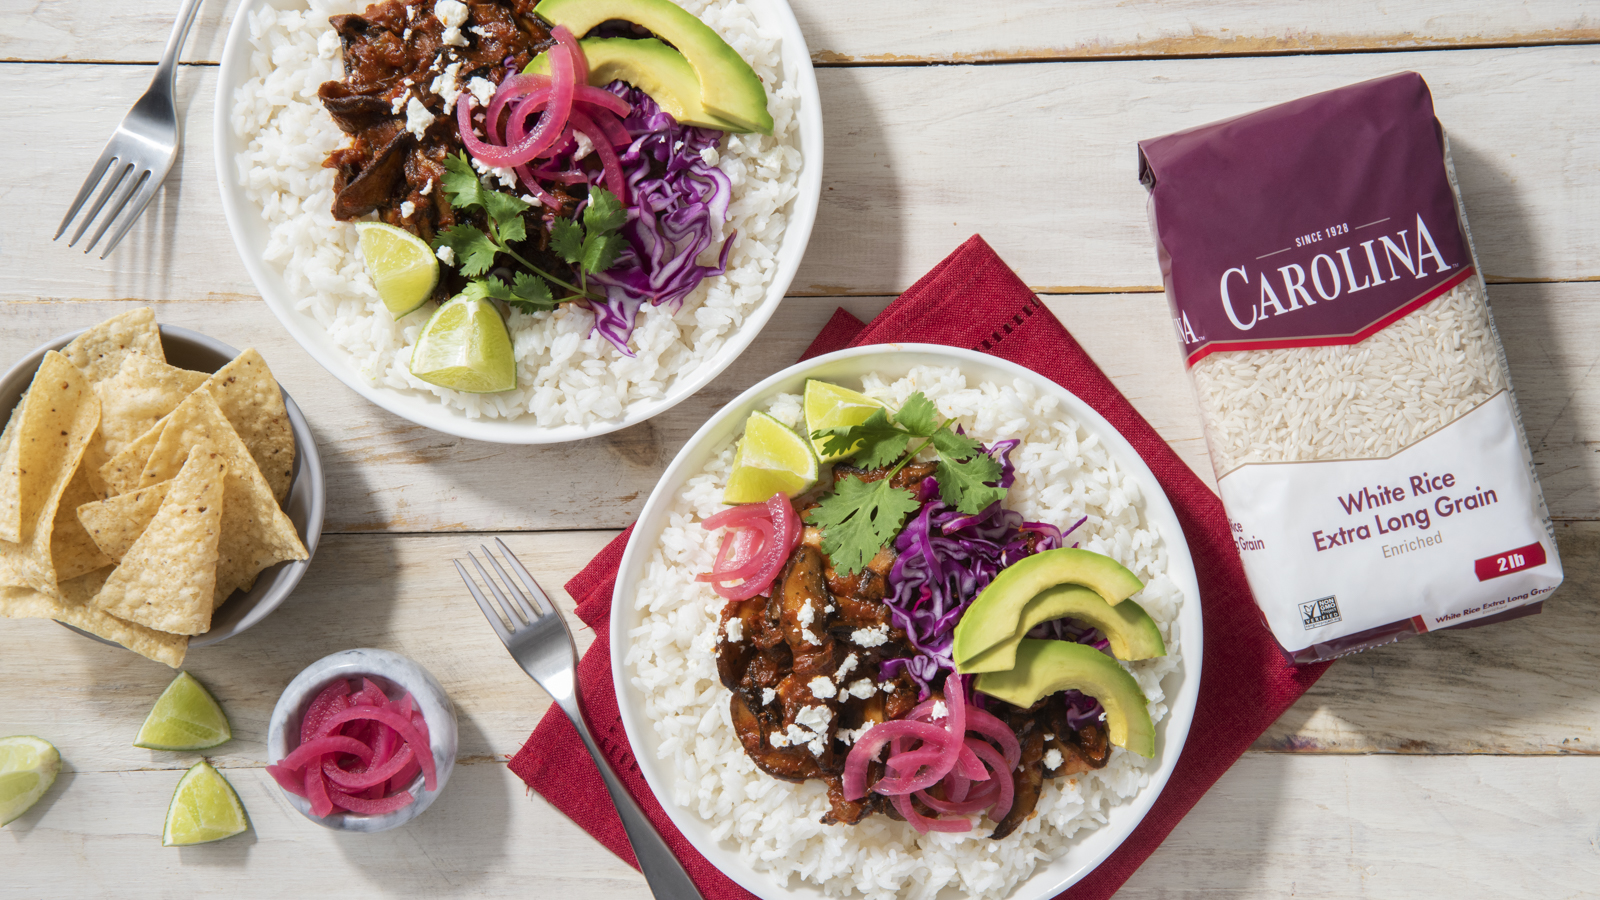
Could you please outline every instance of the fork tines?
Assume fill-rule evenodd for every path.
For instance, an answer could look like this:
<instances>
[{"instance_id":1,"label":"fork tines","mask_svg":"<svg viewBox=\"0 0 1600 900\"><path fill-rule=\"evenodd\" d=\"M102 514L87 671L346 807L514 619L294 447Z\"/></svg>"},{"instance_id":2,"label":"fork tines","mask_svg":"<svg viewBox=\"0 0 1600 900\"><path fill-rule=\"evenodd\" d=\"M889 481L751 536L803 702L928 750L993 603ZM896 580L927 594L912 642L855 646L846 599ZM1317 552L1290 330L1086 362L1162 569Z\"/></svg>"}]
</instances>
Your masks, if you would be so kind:
<instances>
[{"instance_id":1,"label":"fork tines","mask_svg":"<svg viewBox=\"0 0 1600 900\"><path fill-rule=\"evenodd\" d=\"M99 194L80 220L68 244L74 247L104 207L105 213L92 237L82 250L87 253L96 246L111 224L121 216L121 222L102 252L101 259L109 255L152 199L163 178L156 176L151 168L117 154L112 146L108 146L83 184L57 231L54 240L60 238L96 187L100 187ZM115 143L123 137L120 130L111 143Z\"/></svg>"},{"instance_id":2,"label":"fork tines","mask_svg":"<svg viewBox=\"0 0 1600 900\"><path fill-rule=\"evenodd\" d=\"M525 568L499 537L494 540L506 562L518 577L515 581L485 545L479 545L491 567L499 576L498 582L472 552L467 554L498 605L491 603L458 559L453 562L483 613L503 640L547 614L553 613L555 609L549 598ZM527 590L526 594L517 586L519 580Z\"/></svg>"}]
</instances>

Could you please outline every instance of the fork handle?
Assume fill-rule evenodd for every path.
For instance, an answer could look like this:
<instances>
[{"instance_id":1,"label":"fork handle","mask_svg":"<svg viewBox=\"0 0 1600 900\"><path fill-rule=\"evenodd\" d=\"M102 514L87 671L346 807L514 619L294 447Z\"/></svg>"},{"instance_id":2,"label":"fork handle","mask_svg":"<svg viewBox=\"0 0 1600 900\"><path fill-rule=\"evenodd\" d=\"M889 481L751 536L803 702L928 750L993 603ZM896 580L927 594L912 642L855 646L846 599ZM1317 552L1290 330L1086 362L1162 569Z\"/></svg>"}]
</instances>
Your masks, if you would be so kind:
<instances>
[{"instance_id":1,"label":"fork handle","mask_svg":"<svg viewBox=\"0 0 1600 900\"><path fill-rule=\"evenodd\" d=\"M595 741L587 725L575 695L555 698L574 726L597 767L616 808L637 860L656 900L703 900L702 896L670 849L632 797Z\"/></svg>"},{"instance_id":2,"label":"fork handle","mask_svg":"<svg viewBox=\"0 0 1600 900\"><path fill-rule=\"evenodd\" d=\"M184 0L152 81L152 88L164 83L170 93L180 52L201 4L202 0Z\"/></svg>"}]
</instances>

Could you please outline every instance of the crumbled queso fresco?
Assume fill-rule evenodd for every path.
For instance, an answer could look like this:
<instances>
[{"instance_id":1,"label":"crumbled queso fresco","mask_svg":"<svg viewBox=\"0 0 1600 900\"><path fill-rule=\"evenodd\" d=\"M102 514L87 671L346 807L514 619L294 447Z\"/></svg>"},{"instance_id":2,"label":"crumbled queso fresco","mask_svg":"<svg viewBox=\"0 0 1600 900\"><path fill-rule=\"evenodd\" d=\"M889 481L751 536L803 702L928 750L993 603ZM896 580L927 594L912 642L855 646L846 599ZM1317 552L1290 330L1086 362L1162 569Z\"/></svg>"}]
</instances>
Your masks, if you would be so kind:
<instances>
[{"instance_id":1,"label":"crumbled queso fresco","mask_svg":"<svg viewBox=\"0 0 1600 900\"><path fill-rule=\"evenodd\" d=\"M887 643L889 628L886 623L870 628L857 629L852 632L851 639L857 645L866 648L876 647Z\"/></svg>"}]
</instances>

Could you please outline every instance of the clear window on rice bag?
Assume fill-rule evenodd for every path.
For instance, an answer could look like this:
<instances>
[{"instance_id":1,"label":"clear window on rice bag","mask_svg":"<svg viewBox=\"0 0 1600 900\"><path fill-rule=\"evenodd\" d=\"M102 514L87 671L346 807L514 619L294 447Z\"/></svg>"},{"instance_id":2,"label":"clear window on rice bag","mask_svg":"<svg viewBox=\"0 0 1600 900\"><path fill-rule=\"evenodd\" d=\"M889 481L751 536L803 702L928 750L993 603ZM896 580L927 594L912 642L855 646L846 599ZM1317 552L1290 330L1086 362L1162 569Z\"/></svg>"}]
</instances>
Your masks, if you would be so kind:
<instances>
[{"instance_id":1,"label":"clear window on rice bag","mask_svg":"<svg viewBox=\"0 0 1600 900\"><path fill-rule=\"evenodd\" d=\"M1435 630L1487 624L1534 613L1564 575L1451 169L1447 143L1423 78L1408 72L1317 94L1231 119L1140 142L1140 171L1172 316L1202 415L1208 446L1238 552L1262 617L1286 655L1299 664L1320 661Z\"/></svg>"}]
</instances>

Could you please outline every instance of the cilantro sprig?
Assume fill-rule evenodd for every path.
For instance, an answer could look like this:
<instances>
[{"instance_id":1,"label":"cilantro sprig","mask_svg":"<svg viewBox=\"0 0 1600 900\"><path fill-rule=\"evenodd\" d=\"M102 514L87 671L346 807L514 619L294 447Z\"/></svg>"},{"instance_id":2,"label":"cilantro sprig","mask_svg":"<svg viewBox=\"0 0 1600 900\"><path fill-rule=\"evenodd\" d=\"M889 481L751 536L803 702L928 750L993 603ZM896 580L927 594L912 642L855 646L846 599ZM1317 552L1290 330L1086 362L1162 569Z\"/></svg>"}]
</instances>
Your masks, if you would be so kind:
<instances>
[{"instance_id":1,"label":"cilantro sprig","mask_svg":"<svg viewBox=\"0 0 1600 900\"><path fill-rule=\"evenodd\" d=\"M951 419L939 420L935 405L920 392L915 392L895 414L880 408L861 424L815 431L811 438L823 441L822 450L825 456L849 452L857 466L870 469L893 466L881 478L868 483L853 474L840 479L835 490L807 514L810 521L822 528L822 547L838 571L847 574L859 571L899 532L907 516L919 507L914 491L892 486L892 477L930 446L940 455L935 474L943 501L963 513L974 515L1005 496L1007 490L997 486L1002 472L1001 464L985 452L980 442L950 428Z\"/></svg>"},{"instance_id":2,"label":"cilantro sprig","mask_svg":"<svg viewBox=\"0 0 1600 900\"><path fill-rule=\"evenodd\" d=\"M552 229L552 248L578 272L580 284L573 284L531 263L511 246L528 238L524 213L531 205L513 195L488 188L482 184L464 152L446 158L446 172L440 184L454 209L483 211L488 230L462 223L440 231L433 241L434 249L449 248L462 274L471 280L464 292L473 297L498 299L526 312L551 310L561 303L577 299L604 299L587 288L587 277L611 268L624 246L622 235L615 233L626 221L626 211L615 196L600 186L591 187L581 226L570 219L557 219ZM508 286L501 278L488 274L503 253L528 271L516 273ZM569 295L556 298L551 286L565 290Z\"/></svg>"}]
</instances>

